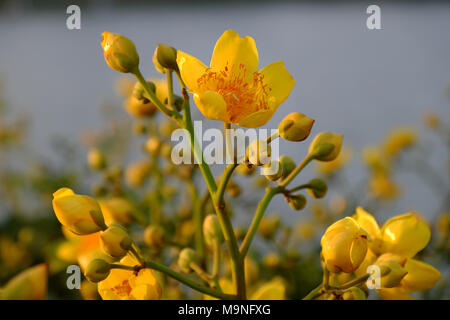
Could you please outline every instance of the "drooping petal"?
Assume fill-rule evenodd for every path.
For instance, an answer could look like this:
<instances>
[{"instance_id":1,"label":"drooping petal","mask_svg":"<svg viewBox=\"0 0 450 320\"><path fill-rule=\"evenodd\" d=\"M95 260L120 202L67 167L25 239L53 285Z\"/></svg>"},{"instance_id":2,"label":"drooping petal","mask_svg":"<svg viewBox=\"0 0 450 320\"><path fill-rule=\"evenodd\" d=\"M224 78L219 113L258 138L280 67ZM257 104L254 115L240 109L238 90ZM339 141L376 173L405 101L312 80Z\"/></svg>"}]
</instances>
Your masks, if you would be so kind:
<instances>
[{"instance_id":1,"label":"drooping petal","mask_svg":"<svg viewBox=\"0 0 450 320\"><path fill-rule=\"evenodd\" d=\"M237 71L241 63L244 65L246 70L246 74L249 78L257 70L259 61L258 54L254 39L248 36L240 37L238 33L232 30L226 30L218 40L215 46L212 56L210 66L214 71L223 71L227 65L228 68L233 68Z\"/></svg>"},{"instance_id":2,"label":"drooping petal","mask_svg":"<svg viewBox=\"0 0 450 320\"><path fill-rule=\"evenodd\" d=\"M197 81L207 68L200 60L186 53L181 51L177 51L177 62L180 72L182 78L185 83L190 90L196 91L198 85Z\"/></svg>"},{"instance_id":3,"label":"drooping petal","mask_svg":"<svg viewBox=\"0 0 450 320\"><path fill-rule=\"evenodd\" d=\"M275 112L279 105L281 105L288 97L295 84L295 80L284 66L284 61L277 61L279 62L274 62L261 69L259 72L263 77L263 82L267 87L269 97L268 102L269 109L274 109L273 112Z\"/></svg>"},{"instance_id":4,"label":"drooping petal","mask_svg":"<svg viewBox=\"0 0 450 320\"><path fill-rule=\"evenodd\" d=\"M431 289L439 281L441 277L441 273L437 269L430 265L415 259L407 259L405 266L406 271L408 272L406 276L402 279L401 283L401 287L405 289L406 291L411 292L426 290Z\"/></svg>"},{"instance_id":5,"label":"drooping petal","mask_svg":"<svg viewBox=\"0 0 450 320\"><path fill-rule=\"evenodd\" d=\"M194 100L197 106L202 113L205 117L214 120L219 120L224 122L228 122L227 112L227 107L226 103L221 95L213 91L207 91L200 94L194 94Z\"/></svg>"},{"instance_id":6,"label":"drooping petal","mask_svg":"<svg viewBox=\"0 0 450 320\"><path fill-rule=\"evenodd\" d=\"M415 298L407 294L407 293L404 289L400 288L384 288L382 289L378 289L377 291L382 299L385 300L415 300Z\"/></svg>"},{"instance_id":7,"label":"drooping petal","mask_svg":"<svg viewBox=\"0 0 450 320\"><path fill-rule=\"evenodd\" d=\"M414 256L428 244L431 234L430 227L415 214L411 213L400 215L390 219L385 223L381 230L381 242L382 240L381 248L382 252L389 252L404 256L409 258Z\"/></svg>"}]
</instances>

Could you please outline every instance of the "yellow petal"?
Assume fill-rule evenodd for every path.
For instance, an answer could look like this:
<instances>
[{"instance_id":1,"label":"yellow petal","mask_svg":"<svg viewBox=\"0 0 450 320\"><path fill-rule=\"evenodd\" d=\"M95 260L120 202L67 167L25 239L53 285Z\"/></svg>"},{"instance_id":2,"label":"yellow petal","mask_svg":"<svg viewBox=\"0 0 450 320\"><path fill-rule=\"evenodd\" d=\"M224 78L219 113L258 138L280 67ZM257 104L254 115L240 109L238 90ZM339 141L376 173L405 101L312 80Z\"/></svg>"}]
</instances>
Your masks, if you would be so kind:
<instances>
[{"instance_id":1,"label":"yellow petal","mask_svg":"<svg viewBox=\"0 0 450 320\"><path fill-rule=\"evenodd\" d=\"M194 57L182 51L177 51L177 62L180 72L181 76L187 87L194 91L198 90L197 89L197 81L207 68L201 61Z\"/></svg>"},{"instance_id":2,"label":"yellow petal","mask_svg":"<svg viewBox=\"0 0 450 320\"><path fill-rule=\"evenodd\" d=\"M254 293L252 295L249 300L284 300L285 298L285 286L282 280L278 278L276 278L263 285Z\"/></svg>"},{"instance_id":3,"label":"yellow petal","mask_svg":"<svg viewBox=\"0 0 450 320\"><path fill-rule=\"evenodd\" d=\"M415 300L415 298L409 295L401 288L389 288L383 289L385 288L381 289L378 289L377 291L382 299L385 300Z\"/></svg>"},{"instance_id":4,"label":"yellow petal","mask_svg":"<svg viewBox=\"0 0 450 320\"><path fill-rule=\"evenodd\" d=\"M265 124L271 119L273 114L276 110L277 109L272 109L274 110L260 110L256 112L249 115L243 119L237 122L236 124L240 126L250 128L254 128L259 127Z\"/></svg>"},{"instance_id":5,"label":"yellow petal","mask_svg":"<svg viewBox=\"0 0 450 320\"><path fill-rule=\"evenodd\" d=\"M441 273L437 269L432 266L420 261L413 259L407 259L405 266L406 271L408 272L406 276L402 279L401 283L401 287L407 291L412 292L426 290L431 289L439 281L441 277Z\"/></svg>"},{"instance_id":6,"label":"yellow petal","mask_svg":"<svg viewBox=\"0 0 450 320\"><path fill-rule=\"evenodd\" d=\"M244 37L240 37L238 33L232 30L226 30L218 40L215 46L211 60L210 67L216 71L222 71L227 66L236 70L238 70L240 64L244 65L246 69L246 76L251 77L258 67L258 54L254 39L248 36Z\"/></svg>"},{"instance_id":7,"label":"yellow petal","mask_svg":"<svg viewBox=\"0 0 450 320\"><path fill-rule=\"evenodd\" d=\"M375 219L371 214L366 211L361 207L357 207L356 212L353 217L358 223L369 235L369 246L372 251L378 254L380 253L380 248L381 244L380 238L381 234L380 229Z\"/></svg>"},{"instance_id":8,"label":"yellow petal","mask_svg":"<svg viewBox=\"0 0 450 320\"><path fill-rule=\"evenodd\" d=\"M430 239L431 234L429 226L425 223L415 214L409 213L397 216L390 219L385 223L381 230L381 241L382 239L381 250L384 252L388 252L393 253L407 257L413 257L427 245Z\"/></svg>"},{"instance_id":9,"label":"yellow petal","mask_svg":"<svg viewBox=\"0 0 450 320\"><path fill-rule=\"evenodd\" d=\"M263 81L265 85L267 85L269 92L268 91L269 99L268 101L270 109L276 109L272 111L275 112L279 105L281 105L288 97L296 82L285 67L283 61L277 61L279 62L274 62L261 69L259 73L263 75Z\"/></svg>"},{"instance_id":10,"label":"yellow petal","mask_svg":"<svg viewBox=\"0 0 450 320\"><path fill-rule=\"evenodd\" d=\"M201 94L194 94L194 100L197 106L202 113L205 117L214 120L218 120L228 122L228 119L226 111L227 109L226 103L221 95L213 91L207 91Z\"/></svg>"}]
</instances>

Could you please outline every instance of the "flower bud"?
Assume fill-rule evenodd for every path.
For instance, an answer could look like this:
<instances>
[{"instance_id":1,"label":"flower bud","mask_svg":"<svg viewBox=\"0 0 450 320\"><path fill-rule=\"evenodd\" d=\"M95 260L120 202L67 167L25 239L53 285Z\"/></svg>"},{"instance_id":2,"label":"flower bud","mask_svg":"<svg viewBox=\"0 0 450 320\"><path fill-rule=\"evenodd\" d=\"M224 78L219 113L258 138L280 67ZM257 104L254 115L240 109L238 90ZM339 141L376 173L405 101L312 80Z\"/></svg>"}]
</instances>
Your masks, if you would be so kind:
<instances>
[{"instance_id":1,"label":"flower bud","mask_svg":"<svg viewBox=\"0 0 450 320\"><path fill-rule=\"evenodd\" d=\"M321 161L331 161L335 159L339 155L341 148L342 144L343 136L342 134L337 134L329 132L320 132L314 139L311 144L309 148L309 155L315 159Z\"/></svg>"},{"instance_id":2,"label":"flower bud","mask_svg":"<svg viewBox=\"0 0 450 320\"><path fill-rule=\"evenodd\" d=\"M103 153L98 149L96 148L92 148L94 149L89 150L87 158L88 163L89 167L93 170L101 170L105 168L106 166L106 160Z\"/></svg>"},{"instance_id":3,"label":"flower bud","mask_svg":"<svg viewBox=\"0 0 450 320\"><path fill-rule=\"evenodd\" d=\"M160 247L164 244L165 240L165 237L164 230L161 226L157 225L150 225L145 229L144 236L144 240L146 244L150 247Z\"/></svg>"},{"instance_id":4,"label":"flower bud","mask_svg":"<svg viewBox=\"0 0 450 320\"><path fill-rule=\"evenodd\" d=\"M140 187L148 176L150 172L151 168L150 164L147 160L143 160L131 164L126 168L125 175L125 179L128 184L132 187Z\"/></svg>"},{"instance_id":5,"label":"flower bud","mask_svg":"<svg viewBox=\"0 0 450 320\"><path fill-rule=\"evenodd\" d=\"M111 269L111 265L107 262L105 260L99 259L95 259L90 262L86 268L85 275L86 278L90 281L96 283L104 280L109 276Z\"/></svg>"},{"instance_id":6,"label":"flower bud","mask_svg":"<svg viewBox=\"0 0 450 320\"><path fill-rule=\"evenodd\" d=\"M246 160L251 164L259 166L260 165L268 163L270 159L271 153L271 149L269 144L265 141L258 140L254 140L248 147L246 151Z\"/></svg>"},{"instance_id":7,"label":"flower bud","mask_svg":"<svg viewBox=\"0 0 450 320\"><path fill-rule=\"evenodd\" d=\"M304 209L304 206L305 208L307 202L306 197L301 194L298 194L294 195L290 195L287 199L289 206L293 209L298 211Z\"/></svg>"},{"instance_id":8,"label":"flower bud","mask_svg":"<svg viewBox=\"0 0 450 320\"><path fill-rule=\"evenodd\" d=\"M352 287L344 292L342 295L342 299L345 300L364 300L366 299L366 295L364 291L358 287Z\"/></svg>"},{"instance_id":9,"label":"flower bud","mask_svg":"<svg viewBox=\"0 0 450 320\"><path fill-rule=\"evenodd\" d=\"M104 57L108 65L114 70L125 73L133 73L137 70L139 63L139 57L134 44L131 40L124 36L105 31L102 35L101 45L104 51Z\"/></svg>"},{"instance_id":10,"label":"flower bud","mask_svg":"<svg viewBox=\"0 0 450 320\"><path fill-rule=\"evenodd\" d=\"M80 292L84 300L98 300L99 298L97 284L86 280L82 280L80 287Z\"/></svg>"},{"instance_id":11,"label":"flower bud","mask_svg":"<svg viewBox=\"0 0 450 320\"><path fill-rule=\"evenodd\" d=\"M314 123L314 120L298 112L294 112L286 116L280 123L278 127L279 133L282 138L289 141L302 141L306 139L309 135L312 127Z\"/></svg>"},{"instance_id":12,"label":"flower bud","mask_svg":"<svg viewBox=\"0 0 450 320\"><path fill-rule=\"evenodd\" d=\"M280 166L282 167L282 176L283 180L285 178L295 169L296 165L294 160L290 157L286 155L283 155L279 157L278 161L280 162Z\"/></svg>"},{"instance_id":13,"label":"flower bud","mask_svg":"<svg viewBox=\"0 0 450 320\"><path fill-rule=\"evenodd\" d=\"M344 272L349 273L355 271L363 261L367 252L367 234L353 218L347 217L334 223L330 226L327 229L321 240L322 252L322 256L328 270L335 273L340 272Z\"/></svg>"},{"instance_id":14,"label":"flower bud","mask_svg":"<svg viewBox=\"0 0 450 320\"><path fill-rule=\"evenodd\" d=\"M76 195L70 188L61 188L54 193L52 202L53 208L57 218L62 225L66 227L74 233L80 235L84 235L94 233L106 229L103 216L99 204L93 198L83 195Z\"/></svg>"},{"instance_id":15,"label":"flower bud","mask_svg":"<svg viewBox=\"0 0 450 320\"><path fill-rule=\"evenodd\" d=\"M269 164L264 165L263 172L265 177L270 181L275 181L281 178L282 174L282 168L279 161L277 160L273 160L268 163Z\"/></svg>"},{"instance_id":16,"label":"flower bud","mask_svg":"<svg viewBox=\"0 0 450 320\"><path fill-rule=\"evenodd\" d=\"M279 216L266 216L261 219L258 229L259 234L264 238L267 239L272 239L278 229L280 224L280 220Z\"/></svg>"},{"instance_id":17,"label":"flower bud","mask_svg":"<svg viewBox=\"0 0 450 320\"><path fill-rule=\"evenodd\" d=\"M316 178L311 180L308 183L309 187L307 190L309 194L313 197L317 199L323 198L326 195L327 191L327 184L321 179Z\"/></svg>"},{"instance_id":18,"label":"flower bud","mask_svg":"<svg viewBox=\"0 0 450 320\"><path fill-rule=\"evenodd\" d=\"M188 273L191 271L191 264L193 263L197 263L199 262L199 258L197 254L193 249L189 248L185 248L180 252L178 260L178 265L183 272Z\"/></svg>"},{"instance_id":19,"label":"flower bud","mask_svg":"<svg viewBox=\"0 0 450 320\"><path fill-rule=\"evenodd\" d=\"M235 172L238 174L244 176L248 176L252 175L255 171L255 167L254 166L250 166L250 167L245 164L240 164L236 167Z\"/></svg>"},{"instance_id":20,"label":"flower bud","mask_svg":"<svg viewBox=\"0 0 450 320\"><path fill-rule=\"evenodd\" d=\"M232 182L231 182L227 185L226 190L230 196L234 198L238 197L241 193L241 188L239 184Z\"/></svg>"},{"instance_id":21,"label":"flower bud","mask_svg":"<svg viewBox=\"0 0 450 320\"><path fill-rule=\"evenodd\" d=\"M385 268L389 271L381 275L380 283L382 288L391 288L395 287L400 284L401 280L406 276L407 272L405 268L401 266L399 262L391 260L378 259L375 264L381 268Z\"/></svg>"},{"instance_id":22,"label":"flower bud","mask_svg":"<svg viewBox=\"0 0 450 320\"><path fill-rule=\"evenodd\" d=\"M145 100L142 102L147 103L150 101L144 96L146 95L145 90L141 83L138 81L137 81L134 87L132 92L132 96L139 100ZM148 86L151 92L156 93L156 85L151 81L147 81Z\"/></svg>"},{"instance_id":23,"label":"flower bud","mask_svg":"<svg viewBox=\"0 0 450 320\"><path fill-rule=\"evenodd\" d=\"M146 142L144 147L147 152L151 155L155 155L159 152L161 145L162 142L161 141L158 137L154 136L151 136Z\"/></svg>"},{"instance_id":24,"label":"flower bud","mask_svg":"<svg viewBox=\"0 0 450 320\"><path fill-rule=\"evenodd\" d=\"M153 115L154 115L157 110L157 107L150 101L146 99L142 99L140 100L138 99L133 95L125 99L124 106L126 110L131 116L138 117L149 117Z\"/></svg>"},{"instance_id":25,"label":"flower bud","mask_svg":"<svg viewBox=\"0 0 450 320\"><path fill-rule=\"evenodd\" d=\"M203 227L203 231L206 243L210 245L212 245L216 242L222 243L221 242L223 241L223 237L219 220L217 216L213 214L209 214L204 220Z\"/></svg>"},{"instance_id":26,"label":"flower bud","mask_svg":"<svg viewBox=\"0 0 450 320\"><path fill-rule=\"evenodd\" d=\"M178 66L176 61L177 55L177 50L174 48L165 44L159 43L157 48L156 55L156 59L159 64L161 67L173 70L178 70ZM158 69L159 65L157 68Z\"/></svg>"},{"instance_id":27,"label":"flower bud","mask_svg":"<svg viewBox=\"0 0 450 320\"><path fill-rule=\"evenodd\" d=\"M158 52L158 47L156 47L153 54L152 60L155 67L156 71L162 74L166 73L165 72L165 68L159 63L157 56Z\"/></svg>"},{"instance_id":28,"label":"flower bud","mask_svg":"<svg viewBox=\"0 0 450 320\"><path fill-rule=\"evenodd\" d=\"M124 256L128 251L131 247L132 241L126 229L120 225L116 223L111 223L106 230L100 233L101 245L103 251L112 257L116 258L120 258Z\"/></svg>"}]
</instances>

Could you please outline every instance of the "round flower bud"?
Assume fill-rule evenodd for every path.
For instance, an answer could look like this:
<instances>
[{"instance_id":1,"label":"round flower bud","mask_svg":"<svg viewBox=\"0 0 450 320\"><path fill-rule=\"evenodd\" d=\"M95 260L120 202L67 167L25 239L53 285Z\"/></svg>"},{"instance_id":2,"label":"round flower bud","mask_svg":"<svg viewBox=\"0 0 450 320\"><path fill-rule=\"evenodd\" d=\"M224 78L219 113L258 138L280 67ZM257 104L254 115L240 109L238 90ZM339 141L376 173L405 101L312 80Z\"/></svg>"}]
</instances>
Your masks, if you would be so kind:
<instances>
[{"instance_id":1,"label":"round flower bud","mask_svg":"<svg viewBox=\"0 0 450 320\"><path fill-rule=\"evenodd\" d=\"M296 165L293 159L290 157L286 155L281 155L278 160L282 168L282 176L283 180L285 178L295 169Z\"/></svg>"},{"instance_id":2,"label":"round flower bud","mask_svg":"<svg viewBox=\"0 0 450 320\"><path fill-rule=\"evenodd\" d=\"M159 43L157 48L156 51L156 59L159 64L161 67L173 70L178 70L178 67L176 59L177 57L177 50L174 48L165 44Z\"/></svg>"},{"instance_id":3,"label":"round flower bud","mask_svg":"<svg viewBox=\"0 0 450 320\"><path fill-rule=\"evenodd\" d=\"M95 259L90 262L86 268L85 273L85 277L90 281L96 283L104 280L109 276L111 269L111 265L107 262L105 260L99 259Z\"/></svg>"},{"instance_id":4,"label":"round flower bud","mask_svg":"<svg viewBox=\"0 0 450 320\"><path fill-rule=\"evenodd\" d=\"M259 234L264 238L267 239L272 239L275 234L280 224L280 220L279 216L266 216L261 219L258 229Z\"/></svg>"},{"instance_id":5,"label":"round flower bud","mask_svg":"<svg viewBox=\"0 0 450 320\"><path fill-rule=\"evenodd\" d=\"M103 153L98 149L96 148L92 148L94 149L89 150L87 157L88 164L89 166L92 170L101 170L105 168L106 166L106 160Z\"/></svg>"},{"instance_id":6,"label":"round flower bud","mask_svg":"<svg viewBox=\"0 0 450 320\"><path fill-rule=\"evenodd\" d=\"M239 184L232 182L231 182L227 185L226 190L230 196L234 198L238 197L241 193L241 188Z\"/></svg>"},{"instance_id":7,"label":"round flower bud","mask_svg":"<svg viewBox=\"0 0 450 320\"><path fill-rule=\"evenodd\" d=\"M132 241L126 229L120 225L116 223L111 223L106 230L100 233L101 246L104 252L112 257L117 258L121 258L126 255L132 244Z\"/></svg>"},{"instance_id":8,"label":"round flower bud","mask_svg":"<svg viewBox=\"0 0 450 320\"><path fill-rule=\"evenodd\" d=\"M156 155L159 151L161 146L161 141L158 137L154 136L151 136L146 142L144 147L147 152L152 155Z\"/></svg>"},{"instance_id":9,"label":"round flower bud","mask_svg":"<svg viewBox=\"0 0 450 320\"><path fill-rule=\"evenodd\" d=\"M216 242L222 243L221 242L223 241L223 237L221 229L219 220L217 216L213 214L209 214L204 220L203 227L203 231L205 240L208 245L212 245Z\"/></svg>"},{"instance_id":10,"label":"round flower bud","mask_svg":"<svg viewBox=\"0 0 450 320\"><path fill-rule=\"evenodd\" d=\"M309 194L313 197L317 199L323 198L326 195L327 191L327 184L322 179L317 178L310 180L308 183L309 187L307 190Z\"/></svg>"},{"instance_id":11,"label":"round flower bud","mask_svg":"<svg viewBox=\"0 0 450 320\"><path fill-rule=\"evenodd\" d=\"M179 254L178 261L178 265L183 272L188 273L191 271L191 263L197 263L199 262L199 258L197 254L193 249L189 248L184 248Z\"/></svg>"},{"instance_id":12,"label":"round flower bud","mask_svg":"<svg viewBox=\"0 0 450 320\"><path fill-rule=\"evenodd\" d=\"M358 287L352 287L344 292L342 295L342 299L345 300L364 300L366 299L366 295L365 292Z\"/></svg>"},{"instance_id":13,"label":"round flower bud","mask_svg":"<svg viewBox=\"0 0 450 320\"><path fill-rule=\"evenodd\" d=\"M128 184L132 187L140 187L148 176L150 172L151 168L151 166L149 162L145 160L143 160L131 164L126 168L125 175L125 179Z\"/></svg>"},{"instance_id":14,"label":"round flower bud","mask_svg":"<svg viewBox=\"0 0 450 320\"><path fill-rule=\"evenodd\" d=\"M101 45L104 51L104 57L108 65L114 70L125 73L133 73L138 70L139 61L139 57L134 44L131 40L124 36L105 31L102 35Z\"/></svg>"},{"instance_id":15,"label":"round flower bud","mask_svg":"<svg viewBox=\"0 0 450 320\"><path fill-rule=\"evenodd\" d=\"M268 163L270 159L271 153L271 149L269 144L265 141L258 140L254 140L248 147L246 151L246 160L251 164L259 166L260 165Z\"/></svg>"},{"instance_id":16,"label":"round flower bud","mask_svg":"<svg viewBox=\"0 0 450 320\"><path fill-rule=\"evenodd\" d=\"M159 62L157 58L158 48L159 47L156 47L153 54L152 60L155 67L156 71L162 74L166 73L164 68Z\"/></svg>"},{"instance_id":17,"label":"round flower bud","mask_svg":"<svg viewBox=\"0 0 450 320\"><path fill-rule=\"evenodd\" d=\"M164 230L161 226L157 225L150 225L145 229L144 236L144 240L147 245L151 247L160 247L164 244L165 240L165 237Z\"/></svg>"},{"instance_id":18,"label":"round flower bud","mask_svg":"<svg viewBox=\"0 0 450 320\"><path fill-rule=\"evenodd\" d=\"M367 253L367 234L353 218L346 217L334 223L330 226L327 229L321 240L322 252L322 256L328 270L335 273L340 272L350 273L356 270L362 263Z\"/></svg>"},{"instance_id":19,"label":"round flower bud","mask_svg":"<svg viewBox=\"0 0 450 320\"><path fill-rule=\"evenodd\" d=\"M150 101L146 99L138 99L133 95L129 96L124 102L124 106L126 110L131 116L138 117L144 117L148 116L149 117L153 115L154 115L157 110L157 107Z\"/></svg>"},{"instance_id":20,"label":"round flower bud","mask_svg":"<svg viewBox=\"0 0 450 320\"><path fill-rule=\"evenodd\" d=\"M135 85L133 89L132 96L139 100L144 100L144 103L148 103L149 101L145 96L146 94L145 90L141 83L138 80ZM148 86L151 92L156 93L156 85L151 81L147 81Z\"/></svg>"},{"instance_id":21,"label":"round flower bud","mask_svg":"<svg viewBox=\"0 0 450 320\"><path fill-rule=\"evenodd\" d=\"M282 167L279 161L277 160L273 160L264 166L263 171L264 175L267 179L271 181L275 181L281 178L282 174Z\"/></svg>"},{"instance_id":22,"label":"round flower bud","mask_svg":"<svg viewBox=\"0 0 450 320\"><path fill-rule=\"evenodd\" d=\"M250 167L245 164L240 164L236 167L235 172L238 174L244 176L248 176L252 175L255 171L255 167L254 166L250 166Z\"/></svg>"},{"instance_id":23,"label":"round flower bud","mask_svg":"<svg viewBox=\"0 0 450 320\"><path fill-rule=\"evenodd\" d=\"M291 208L298 211L304 209L304 206L305 208L307 202L306 197L300 194L295 194L297 195L290 195L287 199L288 202Z\"/></svg>"},{"instance_id":24,"label":"round flower bud","mask_svg":"<svg viewBox=\"0 0 450 320\"><path fill-rule=\"evenodd\" d=\"M339 155L341 148L342 144L343 136L342 134L337 134L329 132L320 132L314 139L311 144L309 148L309 155L315 159L321 161L331 161L335 159Z\"/></svg>"},{"instance_id":25,"label":"round flower bud","mask_svg":"<svg viewBox=\"0 0 450 320\"><path fill-rule=\"evenodd\" d=\"M61 188L54 193L52 203L55 214L60 223L74 233L80 235L84 235L94 233L106 229L106 227L102 213L99 204L93 198L83 195L76 195L70 188Z\"/></svg>"},{"instance_id":26,"label":"round flower bud","mask_svg":"<svg viewBox=\"0 0 450 320\"><path fill-rule=\"evenodd\" d=\"M285 117L280 123L278 127L279 133L282 138L289 141L302 141L306 139L309 135L312 127L314 123L314 120L308 117L303 114L296 112L294 112Z\"/></svg>"}]
</instances>

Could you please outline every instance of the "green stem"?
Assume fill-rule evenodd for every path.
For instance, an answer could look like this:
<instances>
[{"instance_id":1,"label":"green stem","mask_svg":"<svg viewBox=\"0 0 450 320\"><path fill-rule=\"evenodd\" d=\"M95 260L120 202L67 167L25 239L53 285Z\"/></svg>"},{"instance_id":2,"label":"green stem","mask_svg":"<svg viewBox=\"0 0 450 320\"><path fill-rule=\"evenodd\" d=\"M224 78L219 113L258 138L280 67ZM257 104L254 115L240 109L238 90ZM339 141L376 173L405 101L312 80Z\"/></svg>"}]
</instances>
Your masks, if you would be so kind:
<instances>
[{"instance_id":1,"label":"green stem","mask_svg":"<svg viewBox=\"0 0 450 320\"><path fill-rule=\"evenodd\" d=\"M219 268L220 262L220 244L218 240L216 240L215 242L214 240L212 251L213 249L213 263L211 277L214 278L218 275Z\"/></svg>"},{"instance_id":2,"label":"green stem","mask_svg":"<svg viewBox=\"0 0 450 320\"><path fill-rule=\"evenodd\" d=\"M302 299L304 300L313 300L319 296L323 293L323 287L321 283L319 286L314 289L307 295Z\"/></svg>"},{"instance_id":3,"label":"green stem","mask_svg":"<svg viewBox=\"0 0 450 320\"><path fill-rule=\"evenodd\" d=\"M145 261L145 267L161 272L198 291L211 296L221 299L228 300L237 298L233 295L225 294L201 285L196 282L173 270L165 266L152 261Z\"/></svg>"},{"instance_id":4,"label":"green stem","mask_svg":"<svg viewBox=\"0 0 450 320\"><path fill-rule=\"evenodd\" d=\"M313 160L313 157L308 154L298 166L283 180L279 183L280 188L281 187L285 187L294 179L309 162Z\"/></svg>"},{"instance_id":5,"label":"green stem","mask_svg":"<svg viewBox=\"0 0 450 320\"><path fill-rule=\"evenodd\" d=\"M168 69L166 69L166 78L168 89L168 105L173 109L174 109L174 105L173 86L173 82L172 71Z\"/></svg>"},{"instance_id":6,"label":"green stem","mask_svg":"<svg viewBox=\"0 0 450 320\"><path fill-rule=\"evenodd\" d=\"M273 197L282 190L279 186L276 188L267 188L264 196L259 203L254 216L251 224L240 248L240 256L245 257L249 249L254 236L256 233L262 218L268 205Z\"/></svg>"},{"instance_id":7,"label":"green stem","mask_svg":"<svg viewBox=\"0 0 450 320\"><path fill-rule=\"evenodd\" d=\"M146 94L148 95L148 97L155 106L162 112L168 116L172 118L179 119L181 118L181 115L177 112L173 110L169 110L156 96L154 92L150 89L147 82L142 75L139 69L137 69L133 74L144 89Z\"/></svg>"},{"instance_id":8,"label":"green stem","mask_svg":"<svg viewBox=\"0 0 450 320\"><path fill-rule=\"evenodd\" d=\"M201 209L201 202L198 196L198 192L196 187L194 183L190 180L188 180L188 186L190 193L192 201L193 214L193 218L195 229L195 245L196 251L202 261L205 256L205 244L203 230L203 213Z\"/></svg>"},{"instance_id":9,"label":"green stem","mask_svg":"<svg viewBox=\"0 0 450 320\"><path fill-rule=\"evenodd\" d=\"M372 275L370 274L366 274L358 278L348 282L340 286L336 287L330 287L330 289L335 290L345 290L351 288L360 284L366 281Z\"/></svg>"},{"instance_id":10,"label":"green stem","mask_svg":"<svg viewBox=\"0 0 450 320\"><path fill-rule=\"evenodd\" d=\"M226 190L227 185L231 178L233 172L238 165L239 164L230 164L226 166L219 185L217 191L216 196L219 203L222 203L224 199L224 195Z\"/></svg>"}]
</instances>

